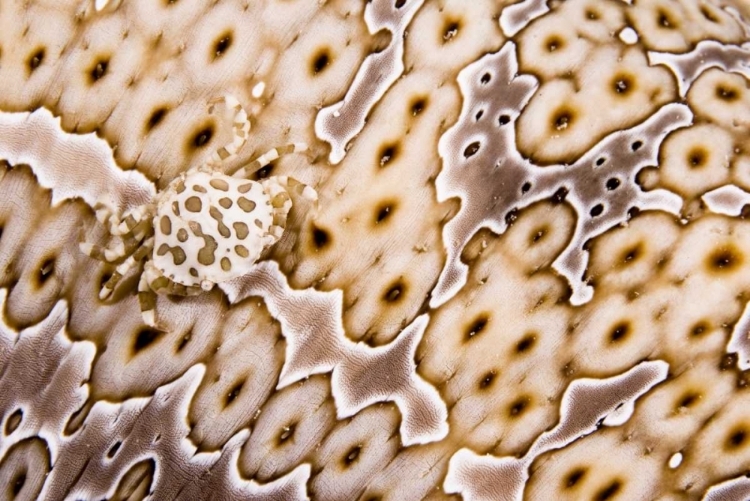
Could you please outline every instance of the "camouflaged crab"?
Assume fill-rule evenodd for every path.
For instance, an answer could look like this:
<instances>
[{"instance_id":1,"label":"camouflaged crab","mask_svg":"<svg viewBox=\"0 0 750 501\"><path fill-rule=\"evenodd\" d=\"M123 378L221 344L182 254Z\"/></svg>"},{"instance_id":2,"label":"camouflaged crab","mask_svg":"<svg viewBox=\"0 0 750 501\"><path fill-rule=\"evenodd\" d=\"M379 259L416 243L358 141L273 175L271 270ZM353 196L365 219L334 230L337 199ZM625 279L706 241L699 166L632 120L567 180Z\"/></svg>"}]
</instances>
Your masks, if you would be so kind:
<instances>
[{"instance_id":1,"label":"camouflaged crab","mask_svg":"<svg viewBox=\"0 0 750 501\"><path fill-rule=\"evenodd\" d=\"M97 219L108 227L110 235L117 237L105 247L85 242L80 244L81 250L92 257L109 262L121 262L100 290L100 299L107 299L126 272L144 262L138 289L141 311L146 325L155 326L156 293L188 296L211 290L216 284L247 274L265 250L276 243L283 234L292 202L289 192L294 191L317 204L317 193L312 188L285 176L271 177L258 182L244 178L283 155L306 150L306 144L294 144L272 149L230 176L218 169L222 162L235 157L246 141L250 128L246 112L235 98L228 96L209 106L209 112L213 112L215 104L223 101L227 109L234 111L233 142L215 151L208 162L186 172L174 180L149 203L121 213L114 213L105 207L97 207Z\"/></svg>"}]
</instances>

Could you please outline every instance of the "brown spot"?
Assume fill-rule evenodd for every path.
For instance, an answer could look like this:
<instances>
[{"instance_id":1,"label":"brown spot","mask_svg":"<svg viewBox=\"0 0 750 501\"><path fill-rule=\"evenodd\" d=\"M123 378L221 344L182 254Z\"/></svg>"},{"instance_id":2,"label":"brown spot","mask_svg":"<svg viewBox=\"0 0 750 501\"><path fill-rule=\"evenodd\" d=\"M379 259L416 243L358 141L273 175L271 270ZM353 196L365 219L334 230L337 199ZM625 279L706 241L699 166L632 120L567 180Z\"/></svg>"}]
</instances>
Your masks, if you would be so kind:
<instances>
[{"instance_id":1,"label":"brown spot","mask_svg":"<svg viewBox=\"0 0 750 501\"><path fill-rule=\"evenodd\" d=\"M44 59L45 55L45 48L40 48L30 55L27 61L28 68L30 73L39 67L42 63Z\"/></svg>"},{"instance_id":2,"label":"brown spot","mask_svg":"<svg viewBox=\"0 0 750 501\"><path fill-rule=\"evenodd\" d=\"M612 191L616 189L620 186L621 182L618 178L609 178L606 183L605 186L608 191Z\"/></svg>"},{"instance_id":3,"label":"brown spot","mask_svg":"<svg viewBox=\"0 0 750 501\"><path fill-rule=\"evenodd\" d=\"M612 80L612 87L615 93L623 96L631 94L635 87L635 83L634 79L631 75L620 73L615 76Z\"/></svg>"},{"instance_id":4,"label":"brown spot","mask_svg":"<svg viewBox=\"0 0 750 501\"><path fill-rule=\"evenodd\" d=\"M727 353L722 356L720 361L719 368L721 371L732 370L736 369L738 361L738 357L737 353Z\"/></svg>"},{"instance_id":5,"label":"brown spot","mask_svg":"<svg viewBox=\"0 0 750 501\"><path fill-rule=\"evenodd\" d=\"M523 353L533 348L536 342L537 337L534 333L529 333L517 343L516 348L516 353Z\"/></svg>"},{"instance_id":6,"label":"brown spot","mask_svg":"<svg viewBox=\"0 0 750 501\"><path fill-rule=\"evenodd\" d=\"M212 60L221 57L231 46L233 41L233 37L231 32L226 32L219 37L214 44L212 56Z\"/></svg>"},{"instance_id":7,"label":"brown spot","mask_svg":"<svg viewBox=\"0 0 750 501\"><path fill-rule=\"evenodd\" d=\"M519 417L527 410L530 405L531 401L530 397L524 395L515 400L510 406L508 411L510 418L515 418Z\"/></svg>"},{"instance_id":8,"label":"brown spot","mask_svg":"<svg viewBox=\"0 0 750 501\"><path fill-rule=\"evenodd\" d=\"M443 34L442 36L443 42L448 42L454 39L458 34L460 27L460 22L455 20L448 20L444 25L443 30Z\"/></svg>"},{"instance_id":9,"label":"brown spot","mask_svg":"<svg viewBox=\"0 0 750 501\"><path fill-rule=\"evenodd\" d=\"M733 450L744 446L747 442L748 435L746 427L744 425L740 425L734 427L729 433L725 441L725 449Z\"/></svg>"},{"instance_id":10,"label":"brown spot","mask_svg":"<svg viewBox=\"0 0 750 501\"><path fill-rule=\"evenodd\" d=\"M188 233L187 232L184 228L180 228L177 232L176 236L177 236L178 241L183 242L187 241L188 237Z\"/></svg>"},{"instance_id":11,"label":"brown spot","mask_svg":"<svg viewBox=\"0 0 750 501\"><path fill-rule=\"evenodd\" d=\"M244 380L237 383L228 393L225 402L225 408L234 402L241 392L245 382Z\"/></svg>"},{"instance_id":12,"label":"brown spot","mask_svg":"<svg viewBox=\"0 0 750 501\"><path fill-rule=\"evenodd\" d=\"M595 501L608 501L614 498L618 494L622 487L622 482L618 480L613 480L611 483L599 491L594 498Z\"/></svg>"},{"instance_id":13,"label":"brown spot","mask_svg":"<svg viewBox=\"0 0 750 501\"><path fill-rule=\"evenodd\" d=\"M152 345L163 333L151 328L143 328L136 334L133 346L133 354L136 354Z\"/></svg>"},{"instance_id":14,"label":"brown spot","mask_svg":"<svg viewBox=\"0 0 750 501\"><path fill-rule=\"evenodd\" d=\"M399 144L390 144L382 147L378 156L379 164L380 168L384 167L388 164L395 158L399 151Z\"/></svg>"},{"instance_id":15,"label":"brown spot","mask_svg":"<svg viewBox=\"0 0 750 501\"><path fill-rule=\"evenodd\" d=\"M231 199L226 197L222 197L218 202L221 207L225 209L229 209L232 207L233 203Z\"/></svg>"},{"instance_id":16,"label":"brown spot","mask_svg":"<svg viewBox=\"0 0 750 501\"><path fill-rule=\"evenodd\" d=\"M657 12L657 22L660 27L667 29L673 29L677 27L676 23L673 20L669 14L663 9L659 9Z\"/></svg>"},{"instance_id":17,"label":"brown spot","mask_svg":"<svg viewBox=\"0 0 750 501\"><path fill-rule=\"evenodd\" d=\"M184 205L187 210L194 213L199 213L202 209L202 203L200 198L196 196L192 196L187 198Z\"/></svg>"},{"instance_id":18,"label":"brown spot","mask_svg":"<svg viewBox=\"0 0 750 501\"><path fill-rule=\"evenodd\" d=\"M389 287L383 296L383 300L387 302L392 303L402 300L405 296L406 287L403 281L399 279Z\"/></svg>"},{"instance_id":19,"label":"brown spot","mask_svg":"<svg viewBox=\"0 0 750 501\"><path fill-rule=\"evenodd\" d=\"M183 179L180 179L175 188L176 189L176 193L180 194L184 192L186 188L185 184Z\"/></svg>"},{"instance_id":20,"label":"brown spot","mask_svg":"<svg viewBox=\"0 0 750 501\"><path fill-rule=\"evenodd\" d=\"M218 247L216 241L212 236L203 234L201 235L205 242L205 246L201 248L198 252L197 258L199 263L203 265L212 265L215 261L215 252Z\"/></svg>"},{"instance_id":21,"label":"brown spot","mask_svg":"<svg viewBox=\"0 0 750 501\"><path fill-rule=\"evenodd\" d=\"M170 235L172 230L171 219L167 216L165 215L161 217L160 222L160 229L162 233L166 235Z\"/></svg>"},{"instance_id":22,"label":"brown spot","mask_svg":"<svg viewBox=\"0 0 750 501\"><path fill-rule=\"evenodd\" d=\"M244 197L239 197L237 203L240 208L245 212L249 213L253 211L256 207L256 203L255 202Z\"/></svg>"},{"instance_id":23,"label":"brown spot","mask_svg":"<svg viewBox=\"0 0 750 501\"><path fill-rule=\"evenodd\" d=\"M246 238L249 234L249 230L248 226L244 223L240 222L233 223L233 227L237 236L237 238L242 240Z\"/></svg>"},{"instance_id":24,"label":"brown spot","mask_svg":"<svg viewBox=\"0 0 750 501\"><path fill-rule=\"evenodd\" d=\"M96 61L94 65L90 68L89 73L90 78L92 83L96 82L105 76L108 70L109 60L105 58L101 58Z\"/></svg>"},{"instance_id":25,"label":"brown spot","mask_svg":"<svg viewBox=\"0 0 750 501\"><path fill-rule=\"evenodd\" d=\"M479 151L480 147L480 142L476 141L468 145L465 149L463 153L464 157L467 159L473 156Z\"/></svg>"},{"instance_id":26,"label":"brown spot","mask_svg":"<svg viewBox=\"0 0 750 501\"><path fill-rule=\"evenodd\" d=\"M40 287L44 285L54 274L56 261L55 257L48 257L41 262L38 269L37 282Z\"/></svg>"},{"instance_id":27,"label":"brown spot","mask_svg":"<svg viewBox=\"0 0 750 501\"><path fill-rule=\"evenodd\" d=\"M497 374L495 370L490 370L481 377L478 385L480 390L486 390L492 385L495 380Z\"/></svg>"},{"instance_id":28,"label":"brown spot","mask_svg":"<svg viewBox=\"0 0 750 501\"><path fill-rule=\"evenodd\" d=\"M705 261L706 267L711 271L722 273L730 272L733 271L742 264L743 256L738 249L730 245L717 248L708 255Z\"/></svg>"},{"instance_id":29,"label":"brown spot","mask_svg":"<svg viewBox=\"0 0 750 501\"><path fill-rule=\"evenodd\" d=\"M194 192L203 193L203 194L207 193L207 189L204 187L198 184L196 184L192 186L192 188Z\"/></svg>"},{"instance_id":30,"label":"brown spot","mask_svg":"<svg viewBox=\"0 0 750 501\"><path fill-rule=\"evenodd\" d=\"M246 193L252 189L253 183L252 182L238 186L238 192L243 194Z\"/></svg>"},{"instance_id":31,"label":"brown spot","mask_svg":"<svg viewBox=\"0 0 750 501\"><path fill-rule=\"evenodd\" d=\"M553 195L551 198L551 202L554 204L559 204L565 201L566 198L569 192L567 188L565 187L560 187Z\"/></svg>"},{"instance_id":32,"label":"brown spot","mask_svg":"<svg viewBox=\"0 0 750 501\"><path fill-rule=\"evenodd\" d=\"M166 107L160 107L153 111L151 115L145 125L145 129L147 133L162 122L168 111ZM184 190L184 183L183 188ZM180 191L177 192L180 193Z\"/></svg>"},{"instance_id":33,"label":"brown spot","mask_svg":"<svg viewBox=\"0 0 750 501\"><path fill-rule=\"evenodd\" d=\"M5 435L11 435L18 427L21 423L23 419L23 412L21 409L17 409L7 418L5 428Z\"/></svg>"},{"instance_id":34,"label":"brown spot","mask_svg":"<svg viewBox=\"0 0 750 501\"><path fill-rule=\"evenodd\" d=\"M687 162L690 168L699 168L705 166L707 162L708 158L708 151L704 148L700 146L695 146L688 152L687 157Z\"/></svg>"},{"instance_id":35,"label":"brown spot","mask_svg":"<svg viewBox=\"0 0 750 501\"><path fill-rule=\"evenodd\" d=\"M684 408L688 408L692 406L696 403L702 398L701 394L695 392L689 391L682 395L678 400L675 406L677 409Z\"/></svg>"},{"instance_id":36,"label":"brown spot","mask_svg":"<svg viewBox=\"0 0 750 501\"><path fill-rule=\"evenodd\" d=\"M375 221L375 225L379 224L387 219L391 216L395 209L396 205L394 202L382 202L376 212Z\"/></svg>"},{"instance_id":37,"label":"brown spot","mask_svg":"<svg viewBox=\"0 0 750 501\"><path fill-rule=\"evenodd\" d=\"M13 478L10 483L12 484L10 491L11 497L10 499L15 499L22 491L26 481L27 473L24 469L17 474Z\"/></svg>"},{"instance_id":38,"label":"brown spot","mask_svg":"<svg viewBox=\"0 0 750 501\"><path fill-rule=\"evenodd\" d=\"M582 467L576 468L566 475L563 481L563 488L569 489L575 487L586 474L587 470L588 469Z\"/></svg>"},{"instance_id":39,"label":"brown spot","mask_svg":"<svg viewBox=\"0 0 750 501\"><path fill-rule=\"evenodd\" d=\"M290 424L282 428L277 441L278 445L281 445L293 437L296 429L296 423L290 423Z\"/></svg>"},{"instance_id":40,"label":"brown spot","mask_svg":"<svg viewBox=\"0 0 750 501\"><path fill-rule=\"evenodd\" d=\"M220 264L223 271L230 271L232 266L231 261L226 257L222 257L221 261L220 259Z\"/></svg>"},{"instance_id":41,"label":"brown spot","mask_svg":"<svg viewBox=\"0 0 750 501\"><path fill-rule=\"evenodd\" d=\"M709 21L714 23L718 23L719 19L709 10L707 6L703 5L705 6L701 6L700 11L704 18Z\"/></svg>"},{"instance_id":42,"label":"brown spot","mask_svg":"<svg viewBox=\"0 0 750 501\"><path fill-rule=\"evenodd\" d=\"M317 226L313 224L312 229L312 242L316 250L322 249L328 246L331 241L331 237L328 231Z\"/></svg>"},{"instance_id":43,"label":"brown spot","mask_svg":"<svg viewBox=\"0 0 750 501\"><path fill-rule=\"evenodd\" d=\"M201 148L205 146L211 139L214 133L213 125L208 125L195 133L189 144L194 148Z\"/></svg>"},{"instance_id":44,"label":"brown spot","mask_svg":"<svg viewBox=\"0 0 750 501\"><path fill-rule=\"evenodd\" d=\"M198 272L195 268L191 267L189 270L190 275L193 277L198 277Z\"/></svg>"},{"instance_id":45,"label":"brown spot","mask_svg":"<svg viewBox=\"0 0 750 501\"><path fill-rule=\"evenodd\" d=\"M362 445L355 445L348 451L342 459L342 461L345 467L351 466L358 458L360 454L362 449Z\"/></svg>"},{"instance_id":46,"label":"brown spot","mask_svg":"<svg viewBox=\"0 0 750 501\"><path fill-rule=\"evenodd\" d=\"M628 321L623 321L616 324L613 327L610 333L609 338L611 343L615 343L625 340L630 333L631 327Z\"/></svg>"},{"instance_id":47,"label":"brown spot","mask_svg":"<svg viewBox=\"0 0 750 501\"><path fill-rule=\"evenodd\" d=\"M247 248L242 245L236 245L234 249L237 255L238 255L243 258L247 258L249 256L249 252Z\"/></svg>"},{"instance_id":48,"label":"brown spot","mask_svg":"<svg viewBox=\"0 0 750 501\"><path fill-rule=\"evenodd\" d=\"M601 204L596 204L595 206L591 208L590 212L590 216L593 217L597 217L601 215L602 214L604 210L604 206Z\"/></svg>"},{"instance_id":49,"label":"brown spot","mask_svg":"<svg viewBox=\"0 0 750 501\"><path fill-rule=\"evenodd\" d=\"M255 219L254 223L259 229L263 229L263 224L260 219Z\"/></svg>"},{"instance_id":50,"label":"brown spot","mask_svg":"<svg viewBox=\"0 0 750 501\"><path fill-rule=\"evenodd\" d=\"M545 40L544 45L548 52L554 52L564 47L565 45L564 39L558 35L551 35Z\"/></svg>"},{"instance_id":51,"label":"brown spot","mask_svg":"<svg viewBox=\"0 0 750 501\"><path fill-rule=\"evenodd\" d=\"M738 90L732 87L723 84L719 84L716 88L716 97L723 100L731 102L739 99L739 94Z\"/></svg>"},{"instance_id":52,"label":"brown spot","mask_svg":"<svg viewBox=\"0 0 750 501\"><path fill-rule=\"evenodd\" d=\"M312 60L311 66L311 70L313 75L317 75L322 72L330 65L331 61L331 57L327 48L318 51Z\"/></svg>"},{"instance_id":53,"label":"brown spot","mask_svg":"<svg viewBox=\"0 0 750 501\"><path fill-rule=\"evenodd\" d=\"M411 104L410 109L411 114L415 117L423 112L427 103L427 99L422 97L414 99Z\"/></svg>"},{"instance_id":54,"label":"brown spot","mask_svg":"<svg viewBox=\"0 0 750 501\"><path fill-rule=\"evenodd\" d=\"M551 121L551 128L553 131L560 132L567 130L573 123L575 118L575 114L572 109L564 106L559 108L552 114Z\"/></svg>"},{"instance_id":55,"label":"brown spot","mask_svg":"<svg viewBox=\"0 0 750 501\"><path fill-rule=\"evenodd\" d=\"M465 333L465 340L467 341L475 338L479 334L484 331L487 325L489 318L487 314L481 314L469 325Z\"/></svg>"},{"instance_id":56,"label":"brown spot","mask_svg":"<svg viewBox=\"0 0 750 501\"><path fill-rule=\"evenodd\" d=\"M211 179L209 183L211 187L221 191L225 191L225 192L229 190L229 185L225 180L221 179L213 178L215 179Z\"/></svg>"},{"instance_id":57,"label":"brown spot","mask_svg":"<svg viewBox=\"0 0 750 501\"><path fill-rule=\"evenodd\" d=\"M546 225L541 227L537 228L531 232L530 236L530 240L532 245L537 243L543 239L547 234L549 229Z\"/></svg>"},{"instance_id":58,"label":"brown spot","mask_svg":"<svg viewBox=\"0 0 750 501\"><path fill-rule=\"evenodd\" d=\"M513 225L517 220L519 216L519 212L518 208L513 208L507 213L506 214L504 218L506 223L509 227Z\"/></svg>"},{"instance_id":59,"label":"brown spot","mask_svg":"<svg viewBox=\"0 0 750 501\"><path fill-rule=\"evenodd\" d=\"M599 19L600 18L600 14L596 11L593 9L586 9L585 13L585 17L587 20L594 21Z\"/></svg>"},{"instance_id":60,"label":"brown spot","mask_svg":"<svg viewBox=\"0 0 750 501\"><path fill-rule=\"evenodd\" d=\"M211 206L209 209L209 215L217 221L217 227L220 235L225 238L228 238L232 235L229 229L223 222L223 214L215 207Z\"/></svg>"},{"instance_id":61,"label":"brown spot","mask_svg":"<svg viewBox=\"0 0 750 501\"><path fill-rule=\"evenodd\" d=\"M700 336L709 330L710 330L710 325L708 321L704 320L698 322L694 325L690 331L690 334L695 337Z\"/></svg>"},{"instance_id":62,"label":"brown spot","mask_svg":"<svg viewBox=\"0 0 750 501\"><path fill-rule=\"evenodd\" d=\"M623 265L628 265L634 262L642 255L644 251L644 247L642 242L638 242L638 243L630 247L623 252L620 260Z\"/></svg>"}]
</instances>

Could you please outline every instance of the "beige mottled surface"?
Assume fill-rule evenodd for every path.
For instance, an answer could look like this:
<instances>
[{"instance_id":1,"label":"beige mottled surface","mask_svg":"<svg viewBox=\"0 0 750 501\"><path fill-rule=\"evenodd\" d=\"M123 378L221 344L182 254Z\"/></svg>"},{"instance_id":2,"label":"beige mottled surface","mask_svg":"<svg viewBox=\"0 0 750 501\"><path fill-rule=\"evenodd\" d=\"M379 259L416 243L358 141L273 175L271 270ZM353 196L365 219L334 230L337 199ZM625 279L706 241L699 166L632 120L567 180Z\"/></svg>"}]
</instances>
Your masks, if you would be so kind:
<instances>
[{"instance_id":1,"label":"beige mottled surface","mask_svg":"<svg viewBox=\"0 0 750 501\"><path fill-rule=\"evenodd\" d=\"M466 485L501 498L496 482L465 458L480 457L490 466L527 456L524 499L695 500L750 469L747 361L726 349L732 335L740 353L750 353L745 332L733 332L750 298L749 157L750 95L745 4L718 0L558 0L525 2L536 19L516 25L510 44L501 19L506 2L344 0L231 2L112 0L99 12L92 1L2 1L0 9L0 111L29 112L43 106L60 119L60 127L37 114L0 116L0 129L22 133L0 135L0 281L3 315L0 331L0 499L268 499L369 500L474 499ZM319 191L320 211L296 200L285 235L266 257L274 261L238 283L192 298L158 298L164 331L143 326L135 293L137 273L130 274L107 302L96 298L112 267L83 255L77 244L106 236L90 205L105 190L115 207L143 201L184 171L201 163L230 137L230 124L207 112L208 100L228 93L237 97L251 116L251 138L229 171L272 147L304 140L310 152L283 158L253 177L289 174ZM625 415L608 409L601 426L575 429L568 440L529 455L532 446L563 421L568 391L585 381L615 381L643 363L669 365L662 379L621 395ZM365 121L353 138L343 132L344 156L332 164L330 139L316 137L315 118L355 88L384 94L349 113ZM403 44L402 76L377 82L367 57L392 58ZM365 9L376 9L381 23L411 14L401 42L391 39L402 27L372 32ZM464 283L435 289L452 254L467 267ZM708 39L733 58L701 66L697 44ZM721 211L707 192L736 185L734 209ZM567 251L585 264L581 274L554 262ZM671 53L700 70L682 80ZM673 204L643 204L656 190L667 190ZM463 220L477 222L458 243L450 237ZM508 173L515 164L529 170L534 187ZM491 64L519 63L502 81ZM591 300L571 301L578 287L591 287ZM638 134L659 118L664 134ZM575 246L576 223L590 228ZM673 469L668 462L679 451L683 461ZM525 82L524 97L507 91ZM460 87L459 74L478 77ZM358 73L373 80L357 88ZM622 30L637 32L635 44Z\"/></svg>"}]
</instances>

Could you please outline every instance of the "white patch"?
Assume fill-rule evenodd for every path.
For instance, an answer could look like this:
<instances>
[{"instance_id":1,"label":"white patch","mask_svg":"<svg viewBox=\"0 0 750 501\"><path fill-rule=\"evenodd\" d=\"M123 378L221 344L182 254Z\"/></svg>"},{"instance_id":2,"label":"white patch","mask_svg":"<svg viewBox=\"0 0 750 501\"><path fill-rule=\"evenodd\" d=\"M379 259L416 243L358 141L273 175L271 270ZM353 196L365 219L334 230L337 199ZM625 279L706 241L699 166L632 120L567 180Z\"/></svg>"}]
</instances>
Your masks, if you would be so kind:
<instances>
[{"instance_id":1,"label":"white patch","mask_svg":"<svg viewBox=\"0 0 750 501\"><path fill-rule=\"evenodd\" d=\"M261 97L263 94L265 90L265 82L258 82L253 88L251 92L252 96L257 99Z\"/></svg>"},{"instance_id":2,"label":"white patch","mask_svg":"<svg viewBox=\"0 0 750 501\"><path fill-rule=\"evenodd\" d=\"M619 36L620 40L624 43L628 45L632 45L637 43L639 39L637 32L633 28L629 27L625 27L620 31Z\"/></svg>"},{"instance_id":3,"label":"white patch","mask_svg":"<svg viewBox=\"0 0 750 501\"><path fill-rule=\"evenodd\" d=\"M682 453L678 452L671 456L669 460L668 465L671 469L675 469L679 467L682 462L683 458L683 457Z\"/></svg>"},{"instance_id":4,"label":"white patch","mask_svg":"<svg viewBox=\"0 0 750 501\"><path fill-rule=\"evenodd\" d=\"M108 4L110 0L95 0L95 9L96 11L100 11L105 8Z\"/></svg>"}]
</instances>

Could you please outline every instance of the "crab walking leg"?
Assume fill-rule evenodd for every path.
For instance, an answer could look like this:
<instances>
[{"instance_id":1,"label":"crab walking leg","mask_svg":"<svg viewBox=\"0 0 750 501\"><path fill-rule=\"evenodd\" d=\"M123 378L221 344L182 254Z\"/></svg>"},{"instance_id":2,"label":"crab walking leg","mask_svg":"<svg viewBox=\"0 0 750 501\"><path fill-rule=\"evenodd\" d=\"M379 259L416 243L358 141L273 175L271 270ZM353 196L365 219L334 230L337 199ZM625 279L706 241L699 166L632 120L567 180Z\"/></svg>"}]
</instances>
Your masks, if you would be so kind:
<instances>
[{"instance_id":1,"label":"crab walking leg","mask_svg":"<svg viewBox=\"0 0 750 501\"><path fill-rule=\"evenodd\" d=\"M234 112L232 128L233 128L233 141L219 148L213 152L209 161L210 165L217 165L226 160L235 157L245 144L247 140L251 126L247 113L237 99L228 95L214 100L209 103L209 113L213 113L217 104L224 103L226 109Z\"/></svg>"},{"instance_id":2,"label":"crab walking leg","mask_svg":"<svg viewBox=\"0 0 750 501\"><path fill-rule=\"evenodd\" d=\"M138 287L138 297L142 318L145 324L151 327L155 327L155 311L157 299L157 293L151 288L150 283L151 274L149 273L150 269L148 261L144 270L144 271L141 275Z\"/></svg>"},{"instance_id":3,"label":"crab walking leg","mask_svg":"<svg viewBox=\"0 0 750 501\"><path fill-rule=\"evenodd\" d=\"M248 164L241 168L231 174L233 177L244 178L248 177L249 175L266 166L271 162L282 156L294 153L302 152L306 151L308 147L305 143L294 143L283 146L274 148L269 150Z\"/></svg>"},{"instance_id":4,"label":"crab walking leg","mask_svg":"<svg viewBox=\"0 0 750 501\"><path fill-rule=\"evenodd\" d=\"M154 237L150 237L127 259L117 267L112 275L104 285L101 290L99 296L102 301L108 298L124 275L134 267L150 256L153 249L154 241Z\"/></svg>"},{"instance_id":5,"label":"crab walking leg","mask_svg":"<svg viewBox=\"0 0 750 501\"><path fill-rule=\"evenodd\" d=\"M291 210L292 204L290 193L295 193L314 203L316 211L318 207L318 194L314 189L292 178L285 176L278 176L262 180L263 189L270 196L272 208L273 220L269 230L269 234L273 235L276 239L280 238L286 228L289 211Z\"/></svg>"},{"instance_id":6,"label":"crab walking leg","mask_svg":"<svg viewBox=\"0 0 750 501\"><path fill-rule=\"evenodd\" d=\"M128 232L123 235L120 240L112 240L106 247L86 242L79 243L80 250L91 257L106 262L114 262L125 256L132 254L141 244L143 240L148 234L151 228L149 220L144 220L133 228L134 233Z\"/></svg>"}]
</instances>

